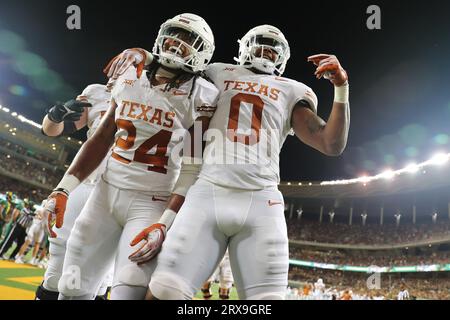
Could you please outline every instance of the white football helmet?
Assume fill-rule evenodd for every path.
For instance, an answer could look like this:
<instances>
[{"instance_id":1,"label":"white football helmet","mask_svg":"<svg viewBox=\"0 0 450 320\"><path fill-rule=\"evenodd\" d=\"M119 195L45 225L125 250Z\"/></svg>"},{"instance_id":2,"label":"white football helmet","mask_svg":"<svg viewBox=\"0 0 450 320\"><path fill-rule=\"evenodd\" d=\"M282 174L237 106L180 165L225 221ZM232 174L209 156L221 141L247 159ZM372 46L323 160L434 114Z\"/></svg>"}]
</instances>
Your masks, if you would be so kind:
<instances>
[{"instance_id":1,"label":"white football helmet","mask_svg":"<svg viewBox=\"0 0 450 320\"><path fill-rule=\"evenodd\" d=\"M214 37L211 29L204 19L197 15L188 13L184 13L176 16L162 24L155 42L152 53L158 58L159 63L169 68L178 69L182 69L187 72L196 73L205 70L213 55L215 48ZM173 40L177 45L169 47L166 51L163 44L169 39ZM189 51L187 56L183 57L185 50Z\"/></svg>"},{"instance_id":2,"label":"white football helmet","mask_svg":"<svg viewBox=\"0 0 450 320\"><path fill-rule=\"evenodd\" d=\"M242 39L238 40L239 45L239 53L238 58L234 58L240 65L249 68L254 68L265 73L280 76L284 72L287 62L290 57L290 50L288 42L281 31L277 28L270 25L260 25L250 30ZM275 57L272 52L276 53Z\"/></svg>"}]
</instances>

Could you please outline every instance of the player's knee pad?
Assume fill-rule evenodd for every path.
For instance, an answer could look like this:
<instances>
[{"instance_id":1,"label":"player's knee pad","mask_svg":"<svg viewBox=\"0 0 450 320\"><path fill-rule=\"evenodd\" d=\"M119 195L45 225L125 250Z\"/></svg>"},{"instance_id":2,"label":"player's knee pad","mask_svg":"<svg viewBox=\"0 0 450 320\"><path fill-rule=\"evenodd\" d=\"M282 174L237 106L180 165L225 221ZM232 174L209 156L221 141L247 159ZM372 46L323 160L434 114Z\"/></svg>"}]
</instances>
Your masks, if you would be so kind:
<instances>
[{"instance_id":1,"label":"player's knee pad","mask_svg":"<svg viewBox=\"0 0 450 320\"><path fill-rule=\"evenodd\" d=\"M46 272L44 279L43 285L41 286L47 290L56 292L57 290L58 292L58 285L61 275L61 273L51 272L50 268L49 270L48 268L49 272Z\"/></svg>"},{"instance_id":2,"label":"player's knee pad","mask_svg":"<svg viewBox=\"0 0 450 320\"><path fill-rule=\"evenodd\" d=\"M55 291L51 291L44 288L43 283L37 288L36 293L35 301L36 300L58 300L58 298L59 292Z\"/></svg>"},{"instance_id":3,"label":"player's knee pad","mask_svg":"<svg viewBox=\"0 0 450 320\"><path fill-rule=\"evenodd\" d=\"M127 264L117 271L117 283L113 284L113 287L120 285L133 286L143 287L147 288L149 284L150 280L150 272L144 268L140 267L135 264Z\"/></svg>"},{"instance_id":4,"label":"player's knee pad","mask_svg":"<svg viewBox=\"0 0 450 320\"><path fill-rule=\"evenodd\" d=\"M185 280L180 277L170 273L159 273L153 275L149 287L151 292L154 297L161 300L188 300L192 299L194 293L193 293L188 284Z\"/></svg>"},{"instance_id":5,"label":"player's knee pad","mask_svg":"<svg viewBox=\"0 0 450 320\"><path fill-rule=\"evenodd\" d=\"M249 300L284 300L285 298L285 292L267 292L265 293L258 294L251 296L250 296L246 299Z\"/></svg>"},{"instance_id":6,"label":"player's knee pad","mask_svg":"<svg viewBox=\"0 0 450 320\"><path fill-rule=\"evenodd\" d=\"M113 300L143 300L145 299L148 288L149 287L134 286L122 285L118 285L114 287L113 287L111 291L111 294L110 299Z\"/></svg>"}]
</instances>

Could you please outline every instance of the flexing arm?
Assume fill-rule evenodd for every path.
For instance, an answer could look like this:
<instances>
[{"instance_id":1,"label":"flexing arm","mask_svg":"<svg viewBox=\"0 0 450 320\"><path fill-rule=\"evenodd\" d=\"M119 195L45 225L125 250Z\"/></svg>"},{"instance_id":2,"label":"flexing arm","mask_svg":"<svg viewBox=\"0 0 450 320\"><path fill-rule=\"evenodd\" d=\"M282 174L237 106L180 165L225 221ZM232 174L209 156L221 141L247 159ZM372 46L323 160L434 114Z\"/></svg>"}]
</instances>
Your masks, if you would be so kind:
<instances>
[{"instance_id":1,"label":"flexing arm","mask_svg":"<svg viewBox=\"0 0 450 320\"><path fill-rule=\"evenodd\" d=\"M348 76L344 69L340 66L339 62L335 56L325 55L317 55L308 58L308 60L313 62L318 67L315 73L318 79L323 76L331 81L335 87L335 96L330 116L326 122L314 113L309 107L306 101L302 100L297 103L292 112L291 123L293 129L297 137L306 144L329 156L338 156L344 151L347 141L350 122L350 111L348 99Z\"/></svg>"},{"instance_id":2,"label":"flexing arm","mask_svg":"<svg viewBox=\"0 0 450 320\"><path fill-rule=\"evenodd\" d=\"M329 156L337 156L341 154L345 148L347 140L350 122L350 113L349 104L340 103L334 102L331 113L327 122L326 122L318 116L305 105L306 102L301 101L295 107L292 116L292 127L297 137L306 144Z\"/></svg>"}]
</instances>

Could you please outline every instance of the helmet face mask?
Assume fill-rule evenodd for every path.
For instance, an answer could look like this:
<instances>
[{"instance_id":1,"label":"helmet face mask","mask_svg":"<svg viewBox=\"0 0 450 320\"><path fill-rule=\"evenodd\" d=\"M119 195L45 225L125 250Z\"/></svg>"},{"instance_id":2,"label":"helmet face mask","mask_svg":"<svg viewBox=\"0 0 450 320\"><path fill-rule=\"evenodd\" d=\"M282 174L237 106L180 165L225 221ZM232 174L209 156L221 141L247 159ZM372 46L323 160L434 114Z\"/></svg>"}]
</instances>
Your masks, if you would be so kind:
<instances>
[{"instance_id":1,"label":"helmet face mask","mask_svg":"<svg viewBox=\"0 0 450 320\"><path fill-rule=\"evenodd\" d=\"M242 39L238 41L240 45L239 52L239 57L234 59L242 66L249 68L254 68L262 72L279 76L283 73L287 62L290 56L290 51L288 43L283 34L277 28L266 25L253 28Z\"/></svg>"},{"instance_id":2,"label":"helmet face mask","mask_svg":"<svg viewBox=\"0 0 450 320\"><path fill-rule=\"evenodd\" d=\"M181 69L188 72L196 73L204 70L211 59L214 51L214 38L211 30L205 21L198 16L191 14L182 14L170 19L161 26L153 50L153 54L158 57L159 61L163 66L174 69Z\"/></svg>"}]
</instances>

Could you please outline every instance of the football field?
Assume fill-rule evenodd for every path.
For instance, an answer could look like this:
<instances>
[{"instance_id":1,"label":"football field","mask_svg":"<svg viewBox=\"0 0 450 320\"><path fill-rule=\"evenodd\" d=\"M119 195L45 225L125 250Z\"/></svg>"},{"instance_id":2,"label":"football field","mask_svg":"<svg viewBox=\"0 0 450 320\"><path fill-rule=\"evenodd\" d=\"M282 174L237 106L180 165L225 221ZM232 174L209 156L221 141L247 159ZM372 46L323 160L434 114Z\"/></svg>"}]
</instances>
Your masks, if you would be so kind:
<instances>
[{"instance_id":1,"label":"football field","mask_svg":"<svg viewBox=\"0 0 450 320\"><path fill-rule=\"evenodd\" d=\"M41 282L45 271L42 269L26 264L19 264L9 261L0 261L0 300L30 300L34 299L34 295L36 288Z\"/></svg>"},{"instance_id":2,"label":"football field","mask_svg":"<svg viewBox=\"0 0 450 320\"><path fill-rule=\"evenodd\" d=\"M33 300L36 288L42 281L45 270L26 264L17 264L11 261L0 261L0 300ZM213 282L212 289L213 295L212 300L219 300L218 293L219 285ZM230 298L232 300L237 300L237 295L234 286L231 291ZM200 290L196 295L194 299L203 299Z\"/></svg>"}]
</instances>

